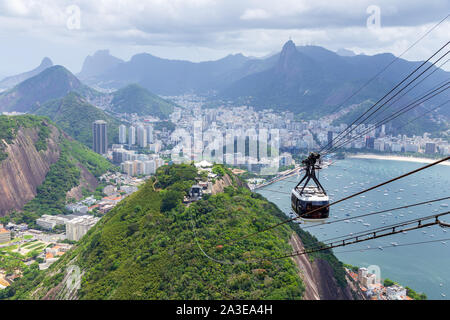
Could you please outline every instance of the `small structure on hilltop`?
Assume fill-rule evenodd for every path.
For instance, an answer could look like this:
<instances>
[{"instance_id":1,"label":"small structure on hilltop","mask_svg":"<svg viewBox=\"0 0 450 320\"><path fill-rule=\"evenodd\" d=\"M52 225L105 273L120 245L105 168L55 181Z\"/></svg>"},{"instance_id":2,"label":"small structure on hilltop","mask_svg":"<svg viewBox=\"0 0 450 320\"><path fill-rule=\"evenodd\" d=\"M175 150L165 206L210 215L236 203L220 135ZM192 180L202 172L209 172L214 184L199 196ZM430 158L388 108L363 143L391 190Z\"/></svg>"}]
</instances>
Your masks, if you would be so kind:
<instances>
[{"instance_id":1,"label":"small structure on hilltop","mask_svg":"<svg viewBox=\"0 0 450 320\"><path fill-rule=\"evenodd\" d=\"M189 193L190 202L191 201L196 201L202 198L203 194L203 187L199 185L193 185L190 190Z\"/></svg>"}]
</instances>

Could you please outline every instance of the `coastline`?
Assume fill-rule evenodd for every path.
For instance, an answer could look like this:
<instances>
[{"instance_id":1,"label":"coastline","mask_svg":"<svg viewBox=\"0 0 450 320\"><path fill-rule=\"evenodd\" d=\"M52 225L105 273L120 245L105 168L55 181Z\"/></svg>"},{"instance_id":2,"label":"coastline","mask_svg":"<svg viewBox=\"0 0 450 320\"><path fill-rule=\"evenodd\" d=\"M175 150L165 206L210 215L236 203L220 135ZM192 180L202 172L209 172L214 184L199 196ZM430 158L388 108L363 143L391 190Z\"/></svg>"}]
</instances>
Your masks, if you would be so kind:
<instances>
[{"instance_id":1,"label":"coastline","mask_svg":"<svg viewBox=\"0 0 450 320\"><path fill-rule=\"evenodd\" d=\"M349 155L345 156L348 158L367 159L383 160L402 161L408 162L425 163L432 163L438 160L436 159L422 158L418 157L414 157L391 155L387 155L365 154L355 154L353 155ZM446 161L439 164L440 165L450 166L450 161Z\"/></svg>"}]
</instances>

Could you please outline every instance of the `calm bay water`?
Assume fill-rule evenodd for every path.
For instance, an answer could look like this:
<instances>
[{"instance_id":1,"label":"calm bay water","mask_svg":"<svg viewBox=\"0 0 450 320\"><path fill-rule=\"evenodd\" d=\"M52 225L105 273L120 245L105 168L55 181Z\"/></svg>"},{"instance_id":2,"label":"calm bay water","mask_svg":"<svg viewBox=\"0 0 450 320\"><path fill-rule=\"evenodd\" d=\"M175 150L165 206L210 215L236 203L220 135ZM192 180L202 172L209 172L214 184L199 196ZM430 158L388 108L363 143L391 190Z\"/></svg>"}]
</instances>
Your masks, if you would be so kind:
<instances>
[{"instance_id":1,"label":"calm bay water","mask_svg":"<svg viewBox=\"0 0 450 320\"><path fill-rule=\"evenodd\" d=\"M437 226L425 228L335 249L335 254L342 262L360 266L378 265L380 269L382 278L389 278L417 291L426 293L429 299L450 299L450 230ZM419 202L450 196L450 166L438 165L338 204L330 208L330 221L344 218L349 221L325 225L320 225L305 229L321 240L342 236L442 212L450 211L450 199L434 203L361 218L356 217L359 215ZM329 194L332 201L339 199L420 167L425 164L389 160L348 159L337 161L334 165L320 171L320 181ZM277 205L286 214L290 213L290 195L280 192L290 192L297 182L297 177L292 177L287 180L278 182L257 191ZM429 241L429 240L440 240L436 242L409 246L394 246L415 242ZM441 219L450 223L450 214Z\"/></svg>"}]
</instances>

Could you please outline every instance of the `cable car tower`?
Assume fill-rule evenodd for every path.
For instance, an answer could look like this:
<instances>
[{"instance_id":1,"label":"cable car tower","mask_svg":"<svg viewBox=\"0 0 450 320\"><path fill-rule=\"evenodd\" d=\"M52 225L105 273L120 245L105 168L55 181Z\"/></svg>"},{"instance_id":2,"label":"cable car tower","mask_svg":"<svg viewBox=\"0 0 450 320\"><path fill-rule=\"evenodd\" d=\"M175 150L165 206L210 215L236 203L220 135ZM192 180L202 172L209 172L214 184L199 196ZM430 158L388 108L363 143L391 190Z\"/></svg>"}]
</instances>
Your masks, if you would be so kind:
<instances>
[{"instance_id":1,"label":"cable car tower","mask_svg":"<svg viewBox=\"0 0 450 320\"><path fill-rule=\"evenodd\" d=\"M329 207L318 210L315 210L329 204L329 198L325 190L319 181L316 175L316 171L321 169L320 164L321 162L319 153L312 152L302 163L305 167L305 174L298 184L296 185L291 194L291 204L292 208L300 218L306 221L321 222L329 217ZM308 183L312 180L315 185L308 186ZM310 214L307 213L313 210L315 211Z\"/></svg>"}]
</instances>

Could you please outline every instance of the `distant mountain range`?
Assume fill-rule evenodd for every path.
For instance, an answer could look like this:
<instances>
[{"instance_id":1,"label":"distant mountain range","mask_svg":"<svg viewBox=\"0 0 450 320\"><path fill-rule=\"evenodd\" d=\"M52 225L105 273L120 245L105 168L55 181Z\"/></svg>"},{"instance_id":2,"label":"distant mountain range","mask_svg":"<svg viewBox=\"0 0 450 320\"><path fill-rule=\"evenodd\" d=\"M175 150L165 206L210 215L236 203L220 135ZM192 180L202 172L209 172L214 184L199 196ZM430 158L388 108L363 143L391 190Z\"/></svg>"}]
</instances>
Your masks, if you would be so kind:
<instances>
[{"instance_id":1,"label":"distant mountain range","mask_svg":"<svg viewBox=\"0 0 450 320\"><path fill-rule=\"evenodd\" d=\"M0 112L4 111L33 112L41 112L49 109L48 102L52 101L52 108L54 107L55 101L66 102L70 100L71 105L82 107L87 103L95 105L102 105L103 109L107 109L119 113L136 113L140 115L151 115L166 119L176 105L157 96L146 89L136 84L131 84L112 93L103 93L95 90L84 84L68 70L62 66L53 66L46 69L40 73L22 82L7 91L0 93ZM77 93L78 99L73 100L74 96L70 96L69 99L65 99L69 93ZM51 112L47 115L52 116Z\"/></svg>"},{"instance_id":2,"label":"distant mountain range","mask_svg":"<svg viewBox=\"0 0 450 320\"><path fill-rule=\"evenodd\" d=\"M9 111L28 112L38 108L47 101L54 99L62 98L70 92L77 92L88 99L94 99L100 95L100 93L89 87L83 84L68 70L62 66L53 66L46 69L40 73L20 83L11 89L0 94L0 111Z\"/></svg>"},{"instance_id":3,"label":"distant mountain range","mask_svg":"<svg viewBox=\"0 0 450 320\"><path fill-rule=\"evenodd\" d=\"M356 55L348 50L340 50L336 53L318 46L297 46L290 40L284 44L281 52L260 59L247 57L241 54L230 55L222 59L196 63L187 61L162 59L146 53L138 54L126 61L113 57L106 49L86 58L78 78L62 66L51 66L0 94L0 111L13 111L28 112L38 109L48 101L63 98L70 92L77 92L86 102L110 111L154 115L165 119L174 108L174 104L161 98L156 95L175 95L194 93L208 97L208 105L246 104L261 109L290 110L299 119L318 118L335 110L353 93L358 92L341 106L360 105L353 114L357 116L363 112L363 106L375 102L418 66L421 62L399 59L361 91L357 90L395 58L392 54ZM418 94L449 78L449 72L433 67L437 71L395 105L394 109L402 106ZM449 99L443 94L417 108L407 115L416 116L428 108ZM425 131L429 124L420 119L411 132ZM450 108L441 108L436 114L450 119ZM116 90L113 92L98 92L87 85ZM28 73L27 77L49 63L44 61L40 67ZM351 122L355 117L346 116L345 123ZM394 120L393 125L399 125L403 120ZM447 128L446 120L439 128ZM16 79L24 76L19 74Z\"/></svg>"},{"instance_id":4,"label":"distant mountain range","mask_svg":"<svg viewBox=\"0 0 450 320\"><path fill-rule=\"evenodd\" d=\"M290 110L307 118L312 118L327 114L381 70L395 58L392 54L358 55L349 50L342 49L334 52L318 46L297 46L290 40L284 44L281 52L261 59L245 57L241 54L230 55L220 60L195 63L187 61L162 59L146 53L136 55L126 62L115 60L108 56L107 61L113 61L104 72L96 72L86 80L88 84L109 88L119 88L131 83L136 83L157 94L166 95L177 95L187 93L195 93L208 96L213 100L219 100L250 104L258 108L272 108L284 110ZM398 59L390 68L347 102L345 106L370 101L375 102L404 77L421 63L402 59ZM414 91L420 92L448 78L449 72L438 70ZM103 52L87 58L84 65L102 65ZM83 65L82 75L88 73ZM450 116L450 112L444 111L445 116Z\"/></svg>"},{"instance_id":5,"label":"distant mountain range","mask_svg":"<svg viewBox=\"0 0 450 320\"><path fill-rule=\"evenodd\" d=\"M86 80L91 78L95 78L95 77L104 73L120 64L124 62L124 61L109 54L109 50L99 50L92 56L87 56L83 64L81 72L76 76L81 79Z\"/></svg>"},{"instance_id":6,"label":"distant mountain range","mask_svg":"<svg viewBox=\"0 0 450 320\"><path fill-rule=\"evenodd\" d=\"M41 64L33 70L16 75L7 77L0 81L0 89L1 89L5 90L13 87L21 82L34 76L38 74L48 68L54 65L50 58L46 57L41 61Z\"/></svg>"}]
</instances>

